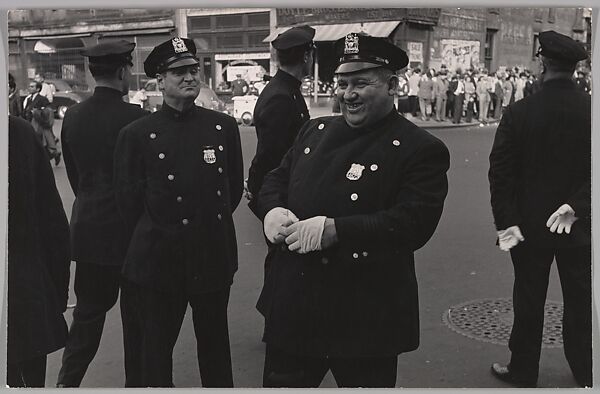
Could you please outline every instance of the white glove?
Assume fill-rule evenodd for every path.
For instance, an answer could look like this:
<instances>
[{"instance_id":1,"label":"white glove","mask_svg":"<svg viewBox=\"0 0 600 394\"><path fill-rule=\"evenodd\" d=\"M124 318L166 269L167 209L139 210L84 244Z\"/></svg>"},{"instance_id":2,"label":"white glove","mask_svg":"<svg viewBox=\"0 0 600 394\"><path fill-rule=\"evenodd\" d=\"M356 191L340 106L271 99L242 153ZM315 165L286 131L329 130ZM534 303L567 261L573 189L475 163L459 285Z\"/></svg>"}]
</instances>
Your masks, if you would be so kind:
<instances>
[{"instance_id":1,"label":"white glove","mask_svg":"<svg viewBox=\"0 0 600 394\"><path fill-rule=\"evenodd\" d=\"M277 207L270 210L266 215L263 222L264 234L270 242L277 244L283 242L285 238L284 230L291 224L300 221L290 210L281 207Z\"/></svg>"},{"instance_id":2,"label":"white glove","mask_svg":"<svg viewBox=\"0 0 600 394\"><path fill-rule=\"evenodd\" d=\"M301 254L304 254L313 251L322 250L322 238L326 216L316 216L293 224L286 228L284 232L286 236L285 241L289 246L288 249L291 251L296 251Z\"/></svg>"},{"instance_id":3,"label":"white glove","mask_svg":"<svg viewBox=\"0 0 600 394\"><path fill-rule=\"evenodd\" d=\"M546 225L550 230L553 233L557 232L559 234L563 234L563 229L566 234L570 233L572 224L578 219L575 215L575 212L572 207L568 204L564 204L558 208L549 218Z\"/></svg>"},{"instance_id":4,"label":"white glove","mask_svg":"<svg viewBox=\"0 0 600 394\"><path fill-rule=\"evenodd\" d=\"M498 236L499 244L499 248L503 251L508 251L515 246L520 242L525 240L518 226L512 226L508 228L497 232Z\"/></svg>"}]
</instances>

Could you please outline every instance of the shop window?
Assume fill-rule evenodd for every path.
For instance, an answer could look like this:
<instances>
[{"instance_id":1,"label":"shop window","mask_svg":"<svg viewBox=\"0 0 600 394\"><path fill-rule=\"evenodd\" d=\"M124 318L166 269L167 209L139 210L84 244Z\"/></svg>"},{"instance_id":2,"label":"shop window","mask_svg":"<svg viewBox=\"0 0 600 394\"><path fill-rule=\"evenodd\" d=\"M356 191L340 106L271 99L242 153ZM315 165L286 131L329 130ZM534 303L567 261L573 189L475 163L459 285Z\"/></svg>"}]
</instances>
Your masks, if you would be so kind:
<instances>
[{"instance_id":1,"label":"shop window","mask_svg":"<svg viewBox=\"0 0 600 394\"><path fill-rule=\"evenodd\" d=\"M202 30L209 30L211 27L211 20L210 16L205 16L201 17L190 17L189 20L189 30L191 31Z\"/></svg>"},{"instance_id":2,"label":"shop window","mask_svg":"<svg viewBox=\"0 0 600 394\"><path fill-rule=\"evenodd\" d=\"M261 12L263 13L258 13L248 14L248 27L268 27L270 23L270 17L269 12Z\"/></svg>"},{"instance_id":3,"label":"shop window","mask_svg":"<svg viewBox=\"0 0 600 394\"><path fill-rule=\"evenodd\" d=\"M231 28L242 27L242 14L236 14L234 15L222 15L216 16L216 26L218 29L225 28Z\"/></svg>"},{"instance_id":4,"label":"shop window","mask_svg":"<svg viewBox=\"0 0 600 394\"><path fill-rule=\"evenodd\" d=\"M269 44L263 42L264 39L269 35L269 31L259 31L261 32L256 32L248 33L248 47L252 48L263 47L267 47L268 45Z\"/></svg>"},{"instance_id":5,"label":"shop window","mask_svg":"<svg viewBox=\"0 0 600 394\"><path fill-rule=\"evenodd\" d=\"M239 34L221 34L216 36L217 49L244 48L243 39L243 34L241 33Z\"/></svg>"}]
</instances>

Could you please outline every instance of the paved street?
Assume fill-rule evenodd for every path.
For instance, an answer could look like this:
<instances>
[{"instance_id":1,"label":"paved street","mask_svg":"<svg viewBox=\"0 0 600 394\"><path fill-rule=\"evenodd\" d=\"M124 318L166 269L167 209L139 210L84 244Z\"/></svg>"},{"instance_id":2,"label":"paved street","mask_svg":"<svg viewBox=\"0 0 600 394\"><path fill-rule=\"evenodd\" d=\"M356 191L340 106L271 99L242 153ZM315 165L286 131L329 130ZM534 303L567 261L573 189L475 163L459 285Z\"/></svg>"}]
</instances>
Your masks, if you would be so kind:
<instances>
[{"instance_id":1,"label":"paved street","mask_svg":"<svg viewBox=\"0 0 600 394\"><path fill-rule=\"evenodd\" d=\"M493 361L507 362L509 354L506 346L470 339L451 330L443 323L442 315L452 306L473 300L489 298L510 298L512 290L512 268L508 254L500 252L495 245L495 234L491 212L487 177L488 159L495 128L474 126L448 129L435 128L430 131L446 143L451 152L450 187L443 216L435 234L429 243L416 254L416 267L419 284L421 319L421 344L418 350L399 356L397 386L411 388L438 387L508 387L492 377L488 370ZM239 270L235 278L229 305L229 322L235 386L256 388L261 386L264 346L260 340L262 333L262 318L254 307L262 284L263 260L266 250L259 222L243 201L235 213L239 255ZM100 349L83 382L83 387L122 387L124 382L121 333L119 312L116 306L108 316ZM177 387L198 387L200 382L191 318L187 313L174 353L174 382ZM562 347L543 348L539 381L540 387L574 387L575 383L562 353ZM70 217L73 198L62 162L54 171L67 213ZM254 128L240 127L246 173L255 150L256 138ZM54 386L60 365L62 350L50 355L47 373L47 386ZM548 300L561 301L561 294L555 268L553 268ZM321 387L336 387L330 373ZM58 135L61 122L56 122L55 131ZM67 317L70 322L72 310L68 310ZM70 303L76 302L72 292Z\"/></svg>"}]
</instances>

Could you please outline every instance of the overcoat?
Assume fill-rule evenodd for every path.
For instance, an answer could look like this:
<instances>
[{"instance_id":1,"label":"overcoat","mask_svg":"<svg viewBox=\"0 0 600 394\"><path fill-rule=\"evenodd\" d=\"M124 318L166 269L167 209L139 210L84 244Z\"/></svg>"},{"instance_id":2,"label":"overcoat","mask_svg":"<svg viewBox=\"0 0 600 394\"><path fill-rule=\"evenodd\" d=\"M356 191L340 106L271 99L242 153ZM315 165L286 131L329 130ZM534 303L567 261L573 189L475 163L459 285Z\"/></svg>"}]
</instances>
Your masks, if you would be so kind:
<instances>
[{"instance_id":1,"label":"overcoat","mask_svg":"<svg viewBox=\"0 0 600 394\"><path fill-rule=\"evenodd\" d=\"M221 290L230 285L237 267L237 246L232 214L240 202L243 190L243 166L239 131L235 119L225 114L194 106L182 113L164 103L160 110L128 125L120 132L115 153L115 182L118 207L125 221L127 231L132 233L123 268L123 275L137 284L161 291L172 292L184 290L190 294Z\"/></svg>"},{"instance_id":2,"label":"overcoat","mask_svg":"<svg viewBox=\"0 0 600 394\"><path fill-rule=\"evenodd\" d=\"M69 229L67 220L46 153L34 133L32 126L24 120L9 115L9 167L8 260L8 352L7 361L12 364L49 354L63 347L67 337L67 327L63 314L66 309L68 294L70 257L69 252Z\"/></svg>"},{"instance_id":3,"label":"overcoat","mask_svg":"<svg viewBox=\"0 0 600 394\"><path fill-rule=\"evenodd\" d=\"M257 196L263 182L264 176L279 165L284 155L293 143L302 125L309 120L309 113L304 99L300 91L301 82L297 79L283 70L279 70L263 90L256 104L254 112L254 120L257 136L257 145L256 154L252 161L249 171L248 184L249 191ZM252 210L256 210L256 201L252 200L249 205Z\"/></svg>"},{"instance_id":4,"label":"overcoat","mask_svg":"<svg viewBox=\"0 0 600 394\"><path fill-rule=\"evenodd\" d=\"M120 91L106 87L96 87L93 95L88 99L70 108L65 115L62 127L61 136L64 160L69 181L75 196L70 224L71 230L72 260L79 262L106 265L122 265L129 240L117 208L113 183L113 166L114 152L119 131L126 125L148 113L138 106L124 102Z\"/></svg>"},{"instance_id":5,"label":"overcoat","mask_svg":"<svg viewBox=\"0 0 600 394\"><path fill-rule=\"evenodd\" d=\"M274 207L288 208L301 220L320 215L334 218L339 242L329 249L302 255L278 247L261 298L265 296L266 342L291 354L311 356L353 357L390 356L416 349L419 343L418 293L413 252L423 246L433 234L441 215L448 186L446 172L449 166L449 152L441 141L407 120L393 110L383 119L368 128L350 129L342 116L320 118L309 121L300 131L299 136L278 167L267 175L259 196L258 206L261 217Z\"/></svg>"},{"instance_id":6,"label":"overcoat","mask_svg":"<svg viewBox=\"0 0 600 394\"><path fill-rule=\"evenodd\" d=\"M539 247L564 247L590 245L591 238L591 96L577 89L573 80L557 79L544 82L543 89L509 106L498 127L490 156L489 176L492 208L497 229L502 230L518 224L526 241ZM546 226L547 219L564 203L570 204L579 219L574 223L570 234L551 233Z\"/></svg>"}]
</instances>

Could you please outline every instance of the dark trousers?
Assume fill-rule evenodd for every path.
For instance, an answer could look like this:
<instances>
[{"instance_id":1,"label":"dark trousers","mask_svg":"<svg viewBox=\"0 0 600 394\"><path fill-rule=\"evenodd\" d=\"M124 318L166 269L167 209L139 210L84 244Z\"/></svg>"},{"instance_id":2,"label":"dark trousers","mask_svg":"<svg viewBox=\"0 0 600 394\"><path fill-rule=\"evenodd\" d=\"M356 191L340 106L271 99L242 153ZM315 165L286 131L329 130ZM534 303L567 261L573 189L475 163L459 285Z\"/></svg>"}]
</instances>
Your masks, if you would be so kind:
<instances>
[{"instance_id":1,"label":"dark trousers","mask_svg":"<svg viewBox=\"0 0 600 394\"><path fill-rule=\"evenodd\" d=\"M458 95L454 95L454 105L452 122L455 123L460 123L460 120L462 116L464 98L464 94L460 94Z\"/></svg>"},{"instance_id":2,"label":"dark trousers","mask_svg":"<svg viewBox=\"0 0 600 394\"><path fill-rule=\"evenodd\" d=\"M172 376L172 353L189 303L191 307L195 334L197 343L197 357L203 387L233 387L233 382L227 316L227 310L230 288L210 293L189 295L183 292L173 293L166 293L140 286L135 286L135 295L131 300L136 307L137 318L141 325L141 378L143 387L174 387Z\"/></svg>"},{"instance_id":3,"label":"dark trousers","mask_svg":"<svg viewBox=\"0 0 600 394\"><path fill-rule=\"evenodd\" d=\"M350 387L391 388L395 387L397 375L397 356L353 358L325 358L307 357L291 355L267 344L263 377L263 387L274 388L288 387L295 388L318 388L327 372L331 370L338 387Z\"/></svg>"},{"instance_id":4,"label":"dark trousers","mask_svg":"<svg viewBox=\"0 0 600 394\"><path fill-rule=\"evenodd\" d=\"M27 360L12 364L13 363L7 363L7 385L12 388L17 387L21 388L28 387L33 387L42 388L45 386L46 366L47 359L46 354L42 356Z\"/></svg>"},{"instance_id":5,"label":"dark trousers","mask_svg":"<svg viewBox=\"0 0 600 394\"><path fill-rule=\"evenodd\" d=\"M514 322L509 343L511 354L510 368L516 374L531 379L537 379L539 366L544 317L544 308L549 278L549 273L552 262L556 258L563 296L564 310L562 331L565 355L576 380L581 386L592 385L592 366L591 279L591 246L571 248L550 249L540 248L523 243L512 249L511 253L515 274L515 280L513 292Z\"/></svg>"},{"instance_id":6,"label":"dark trousers","mask_svg":"<svg viewBox=\"0 0 600 394\"><path fill-rule=\"evenodd\" d=\"M99 347L107 312L116 304L122 280L120 272L121 266L111 266L86 263L77 263L74 284L77 303L73 313L73 318L62 359L62 366L60 370L57 383L70 387L79 387L84 376ZM135 375L139 375L139 361L135 361L139 350L128 342L128 338L136 338L135 327L128 324L131 320L127 307L127 292L123 291L121 295L121 313L124 335L126 387L137 387Z\"/></svg>"},{"instance_id":7,"label":"dark trousers","mask_svg":"<svg viewBox=\"0 0 600 394\"><path fill-rule=\"evenodd\" d=\"M409 102L409 110L412 116L416 117L419 106L418 97L416 96L410 96L409 94L408 98Z\"/></svg>"}]
</instances>

